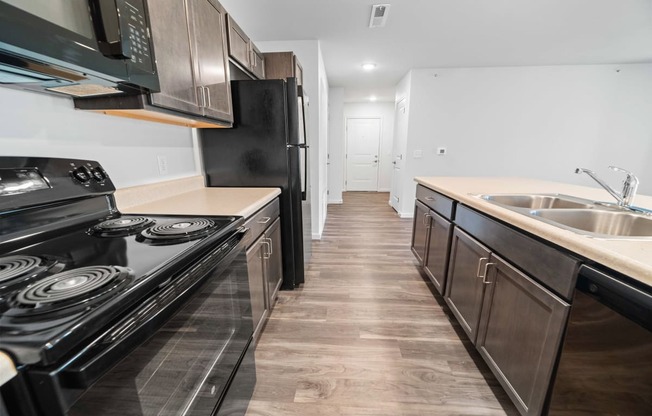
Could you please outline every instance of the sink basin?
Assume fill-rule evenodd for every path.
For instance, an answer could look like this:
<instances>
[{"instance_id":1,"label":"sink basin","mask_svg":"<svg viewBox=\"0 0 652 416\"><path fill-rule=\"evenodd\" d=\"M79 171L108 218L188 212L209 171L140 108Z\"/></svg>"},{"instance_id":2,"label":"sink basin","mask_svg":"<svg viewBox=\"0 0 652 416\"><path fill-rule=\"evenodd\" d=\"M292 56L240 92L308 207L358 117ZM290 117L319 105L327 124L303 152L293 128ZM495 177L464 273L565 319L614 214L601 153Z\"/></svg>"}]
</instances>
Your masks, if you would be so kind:
<instances>
[{"instance_id":1,"label":"sink basin","mask_svg":"<svg viewBox=\"0 0 652 416\"><path fill-rule=\"evenodd\" d=\"M543 209L531 211L530 215L556 226L567 229L598 238L612 238L616 237L625 238L631 238L652 237L652 217L634 213L622 211L610 211L595 209Z\"/></svg>"},{"instance_id":2,"label":"sink basin","mask_svg":"<svg viewBox=\"0 0 652 416\"><path fill-rule=\"evenodd\" d=\"M571 196L558 194L495 194L493 195L482 195L481 198L496 204L514 208L535 209L587 209L595 207L595 202Z\"/></svg>"}]
</instances>

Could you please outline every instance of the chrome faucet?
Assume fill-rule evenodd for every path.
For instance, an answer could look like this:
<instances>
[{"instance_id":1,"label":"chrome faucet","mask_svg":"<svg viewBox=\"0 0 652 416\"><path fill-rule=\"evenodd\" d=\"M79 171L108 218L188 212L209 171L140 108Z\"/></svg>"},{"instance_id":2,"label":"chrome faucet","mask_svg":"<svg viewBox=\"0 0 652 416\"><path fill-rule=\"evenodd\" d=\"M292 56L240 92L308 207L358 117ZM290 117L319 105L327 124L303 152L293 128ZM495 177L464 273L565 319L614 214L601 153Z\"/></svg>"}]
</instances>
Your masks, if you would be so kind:
<instances>
[{"instance_id":1,"label":"chrome faucet","mask_svg":"<svg viewBox=\"0 0 652 416\"><path fill-rule=\"evenodd\" d=\"M623 188L621 192L615 190L602 180L591 170L583 168L576 168L575 173L578 174L585 173L593 179L618 201L618 206L630 208L636 193L639 183L638 178L631 172L621 168L613 166L609 166L610 169L614 171L626 174L626 177L623 182Z\"/></svg>"}]
</instances>

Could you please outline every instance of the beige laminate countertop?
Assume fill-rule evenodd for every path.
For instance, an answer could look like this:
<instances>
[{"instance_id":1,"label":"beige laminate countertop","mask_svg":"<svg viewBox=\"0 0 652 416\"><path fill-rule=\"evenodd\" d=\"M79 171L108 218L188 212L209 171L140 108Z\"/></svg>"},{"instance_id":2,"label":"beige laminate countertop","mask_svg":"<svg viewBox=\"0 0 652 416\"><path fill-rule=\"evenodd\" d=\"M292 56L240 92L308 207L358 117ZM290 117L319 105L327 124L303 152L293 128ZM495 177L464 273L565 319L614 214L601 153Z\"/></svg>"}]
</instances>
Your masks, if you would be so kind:
<instances>
[{"instance_id":1,"label":"beige laminate countertop","mask_svg":"<svg viewBox=\"0 0 652 416\"><path fill-rule=\"evenodd\" d=\"M605 190L561 183L521 178L450 177L416 177L416 182L491 216L567 249L579 255L622 273L648 285L652 286L652 240L622 240L590 238L543 222L529 216L515 212L474 196L479 194L522 193L556 193L570 195L600 201L612 201L611 197ZM652 197L639 195L634 199L634 205L652 209Z\"/></svg>"},{"instance_id":2,"label":"beige laminate countertop","mask_svg":"<svg viewBox=\"0 0 652 416\"><path fill-rule=\"evenodd\" d=\"M133 203L127 206L121 205L120 197L116 195L118 208L122 213L146 214L208 215L228 215L249 217L280 194L280 188L243 188L212 187L195 189L174 195L146 201L139 204Z\"/></svg>"}]
</instances>

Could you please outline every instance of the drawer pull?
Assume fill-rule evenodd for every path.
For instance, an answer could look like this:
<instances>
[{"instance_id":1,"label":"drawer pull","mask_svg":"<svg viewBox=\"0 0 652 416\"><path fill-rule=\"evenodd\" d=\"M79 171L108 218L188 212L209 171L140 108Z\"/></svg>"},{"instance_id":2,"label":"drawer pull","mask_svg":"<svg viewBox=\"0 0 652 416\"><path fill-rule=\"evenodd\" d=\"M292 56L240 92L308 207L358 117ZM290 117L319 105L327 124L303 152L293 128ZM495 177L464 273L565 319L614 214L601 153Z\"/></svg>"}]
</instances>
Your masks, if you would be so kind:
<instances>
[{"instance_id":1,"label":"drawer pull","mask_svg":"<svg viewBox=\"0 0 652 416\"><path fill-rule=\"evenodd\" d=\"M480 272L482 268L482 265L483 261L487 261L489 260L488 257L481 257L478 262L478 266L477 270L476 275L478 278L484 278L484 275L480 275ZM485 268L485 272L486 274L486 270Z\"/></svg>"},{"instance_id":2,"label":"drawer pull","mask_svg":"<svg viewBox=\"0 0 652 416\"><path fill-rule=\"evenodd\" d=\"M428 196L424 198L428 201L434 201L435 199L435 197L429 196Z\"/></svg>"},{"instance_id":3,"label":"drawer pull","mask_svg":"<svg viewBox=\"0 0 652 416\"><path fill-rule=\"evenodd\" d=\"M264 224L268 223L271 219L271 217L263 217L257 221L260 224Z\"/></svg>"}]
</instances>

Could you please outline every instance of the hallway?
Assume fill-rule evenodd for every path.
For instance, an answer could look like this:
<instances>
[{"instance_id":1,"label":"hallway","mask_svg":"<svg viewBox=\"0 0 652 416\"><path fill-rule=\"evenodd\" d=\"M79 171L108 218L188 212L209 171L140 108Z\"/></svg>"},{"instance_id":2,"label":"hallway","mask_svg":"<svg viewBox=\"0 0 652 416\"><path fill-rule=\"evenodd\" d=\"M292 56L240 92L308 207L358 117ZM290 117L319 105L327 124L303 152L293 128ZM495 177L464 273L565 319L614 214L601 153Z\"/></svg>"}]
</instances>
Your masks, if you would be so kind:
<instances>
[{"instance_id":1,"label":"hallway","mask_svg":"<svg viewBox=\"0 0 652 416\"><path fill-rule=\"evenodd\" d=\"M412 220L399 218L389 205L387 193L347 192L342 205L329 205L327 221L322 240L313 242L313 255L308 264L305 284L297 290L282 292L263 333L256 352L258 382L247 415L280 415L303 416L351 415L397 416L432 415L517 415L516 410L466 337L460 342L461 329L449 317L443 299L432 294L435 289L422 278L410 249Z\"/></svg>"}]
</instances>

